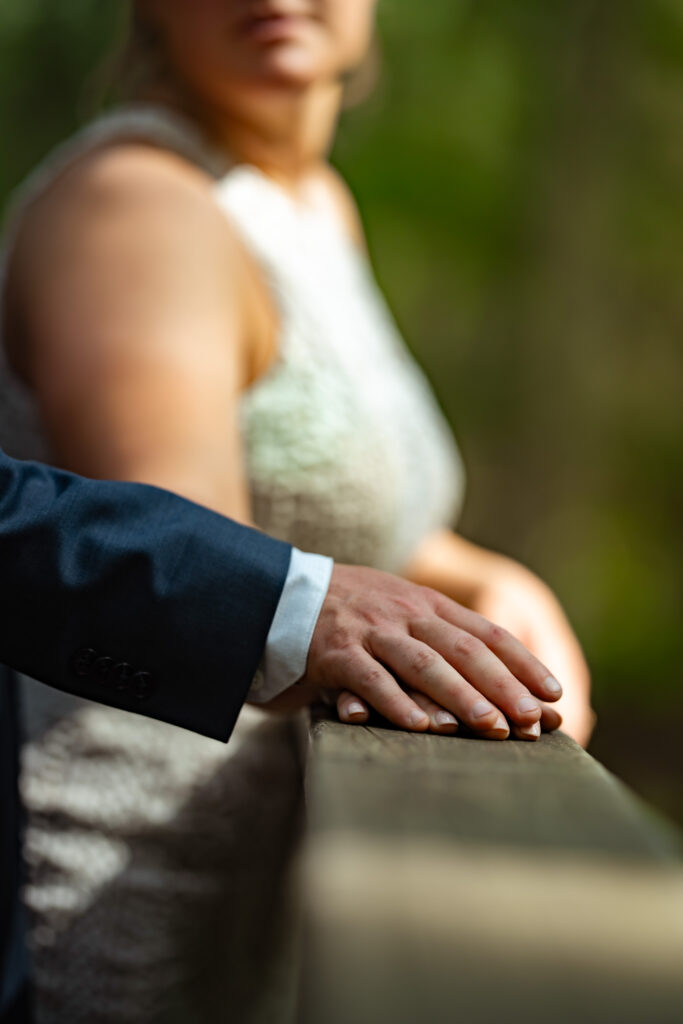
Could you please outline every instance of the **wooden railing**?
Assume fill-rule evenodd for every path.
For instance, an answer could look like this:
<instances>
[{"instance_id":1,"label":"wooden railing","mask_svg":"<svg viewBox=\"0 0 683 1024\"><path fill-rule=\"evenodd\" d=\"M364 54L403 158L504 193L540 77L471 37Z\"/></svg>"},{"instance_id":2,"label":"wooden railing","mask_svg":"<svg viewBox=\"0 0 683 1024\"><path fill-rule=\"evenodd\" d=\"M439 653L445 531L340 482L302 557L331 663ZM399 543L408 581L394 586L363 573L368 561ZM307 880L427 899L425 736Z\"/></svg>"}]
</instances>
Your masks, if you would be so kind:
<instances>
[{"instance_id":1,"label":"wooden railing","mask_svg":"<svg viewBox=\"0 0 683 1024\"><path fill-rule=\"evenodd\" d=\"M311 724L307 773L308 837L299 875L305 918L302 1024L494 1024L517 1021L562 1024L679 1024L683 1019L683 872L680 837L583 750L561 733L544 735L538 743L500 742L404 733L385 728L347 726L322 718Z\"/></svg>"}]
</instances>

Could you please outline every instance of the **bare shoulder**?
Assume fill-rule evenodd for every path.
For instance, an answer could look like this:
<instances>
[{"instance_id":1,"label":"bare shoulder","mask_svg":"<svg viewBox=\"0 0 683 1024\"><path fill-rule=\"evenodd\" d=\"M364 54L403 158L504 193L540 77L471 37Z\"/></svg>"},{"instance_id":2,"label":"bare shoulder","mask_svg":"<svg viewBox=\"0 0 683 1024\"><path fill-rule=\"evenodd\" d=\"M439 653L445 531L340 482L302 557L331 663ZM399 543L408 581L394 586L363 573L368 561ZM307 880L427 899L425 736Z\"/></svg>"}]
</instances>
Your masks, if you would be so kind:
<instances>
[{"instance_id":1,"label":"bare shoulder","mask_svg":"<svg viewBox=\"0 0 683 1024\"><path fill-rule=\"evenodd\" d=\"M362 222L356 201L348 185L340 173L329 164L324 164L319 170L316 180L324 199L333 209L336 215L341 221L351 237L358 247L365 250L366 244Z\"/></svg>"},{"instance_id":2,"label":"bare shoulder","mask_svg":"<svg viewBox=\"0 0 683 1024\"><path fill-rule=\"evenodd\" d=\"M190 240L202 240L200 251L207 251L206 244L211 241L228 251L234 238L227 219L221 216L211 195L211 179L199 169L172 153L139 143L120 143L85 154L55 179L28 209L22 219L17 241L16 257L19 275L40 273L41 268L54 264L55 258L76 257L81 252L106 245L109 257L115 257L116 242L125 250L128 246L141 246L143 252L152 249L159 258L169 258L184 250Z\"/></svg>"},{"instance_id":3,"label":"bare shoulder","mask_svg":"<svg viewBox=\"0 0 683 1024\"><path fill-rule=\"evenodd\" d=\"M236 235L213 198L210 178L180 157L144 144L115 144L83 156L52 182L23 215L8 270L4 334L9 355L18 371L29 377L35 355L51 344L61 349L76 345L79 338L90 346L106 329L122 336L168 334L168 323L192 319L200 309L217 322L233 322L242 315L240 280L243 275L243 252Z\"/></svg>"},{"instance_id":4,"label":"bare shoulder","mask_svg":"<svg viewBox=\"0 0 683 1024\"><path fill-rule=\"evenodd\" d=\"M119 141L89 151L73 162L65 173L60 176L49 191L49 198L54 202L64 198L73 190L84 189L103 191L128 191L152 186L180 190L206 191L211 179L200 169L179 155L145 142Z\"/></svg>"}]
</instances>

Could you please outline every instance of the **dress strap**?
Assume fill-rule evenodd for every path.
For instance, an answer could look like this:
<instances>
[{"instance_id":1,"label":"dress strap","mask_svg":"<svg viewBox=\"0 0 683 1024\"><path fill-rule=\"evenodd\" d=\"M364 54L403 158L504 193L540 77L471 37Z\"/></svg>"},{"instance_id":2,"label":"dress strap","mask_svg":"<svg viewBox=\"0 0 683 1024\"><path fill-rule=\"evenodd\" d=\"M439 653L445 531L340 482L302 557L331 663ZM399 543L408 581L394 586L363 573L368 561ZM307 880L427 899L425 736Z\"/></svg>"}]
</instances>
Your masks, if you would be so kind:
<instances>
[{"instance_id":1,"label":"dress strap","mask_svg":"<svg viewBox=\"0 0 683 1024\"><path fill-rule=\"evenodd\" d=\"M12 227L31 204L62 174L80 157L102 146L116 141L133 140L144 141L179 154L205 170L213 177L220 178L229 169L224 155L211 147L193 124L181 115L161 106L139 103L133 103L117 108L85 126L65 142L53 149L14 192L7 210L7 224L4 237L12 235Z\"/></svg>"},{"instance_id":2,"label":"dress strap","mask_svg":"<svg viewBox=\"0 0 683 1024\"><path fill-rule=\"evenodd\" d=\"M52 150L13 192L5 211L0 252L0 315L4 304L7 271L22 218L34 202L64 173L81 157L99 147L118 141L142 141L177 154L203 169L213 178L220 179L231 169L224 154L213 148L190 121L181 115L165 107L146 103L130 103L116 108L83 127L66 141Z\"/></svg>"}]
</instances>

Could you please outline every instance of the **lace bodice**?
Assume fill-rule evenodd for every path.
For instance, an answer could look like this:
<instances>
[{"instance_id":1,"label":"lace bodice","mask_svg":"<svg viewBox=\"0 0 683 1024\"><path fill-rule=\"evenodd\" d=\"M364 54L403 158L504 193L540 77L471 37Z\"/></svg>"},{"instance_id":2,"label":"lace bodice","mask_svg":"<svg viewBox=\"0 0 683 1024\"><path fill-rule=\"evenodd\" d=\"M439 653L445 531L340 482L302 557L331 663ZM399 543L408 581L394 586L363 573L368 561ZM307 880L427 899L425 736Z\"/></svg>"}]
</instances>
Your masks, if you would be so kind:
<instances>
[{"instance_id":1,"label":"lace bodice","mask_svg":"<svg viewBox=\"0 0 683 1024\"><path fill-rule=\"evenodd\" d=\"M264 530L304 549L328 553L340 561L358 562L396 571L406 563L419 540L432 529L454 522L463 488L462 465L455 445L423 375L407 351L376 284L367 258L354 244L332 211L301 204L256 168L246 165L229 166L201 140L190 124L165 110L140 105L121 109L95 123L60 150L35 173L16 202L14 217L72 160L89 149L109 141L140 138L182 154L212 174L216 203L237 229L263 273L279 317L278 355L272 368L242 395L240 417L254 521ZM11 453L34 458L48 455L30 398L6 369L0 374L0 443Z\"/></svg>"}]
</instances>

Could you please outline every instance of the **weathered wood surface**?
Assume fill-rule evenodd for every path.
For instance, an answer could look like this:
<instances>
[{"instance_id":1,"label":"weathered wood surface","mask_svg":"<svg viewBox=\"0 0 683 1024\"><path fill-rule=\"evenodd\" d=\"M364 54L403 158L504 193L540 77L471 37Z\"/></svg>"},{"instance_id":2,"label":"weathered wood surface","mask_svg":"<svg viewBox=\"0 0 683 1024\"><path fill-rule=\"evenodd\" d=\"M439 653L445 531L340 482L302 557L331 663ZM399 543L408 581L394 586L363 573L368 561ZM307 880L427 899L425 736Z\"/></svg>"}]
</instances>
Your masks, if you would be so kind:
<instances>
[{"instance_id":1,"label":"weathered wood surface","mask_svg":"<svg viewBox=\"0 0 683 1024\"><path fill-rule=\"evenodd\" d=\"M618 780L563 733L544 734L538 742L507 741L499 742L401 732L387 728L348 726L323 718L312 724L308 779L311 822L315 831L350 827L367 837L374 834L409 835L537 847L579 848L668 860L681 854L680 839Z\"/></svg>"},{"instance_id":2,"label":"weathered wood surface","mask_svg":"<svg viewBox=\"0 0 683 1024\"><path fill-rule=\"evenodd\" d=\"M351 727L321 719L311 727L308 772L308 840L301 873L307 928L302 1018L305 1024L405 1024L415 1021L473 1024L503 1020L637 1024L679 1024L683 1019L683 871L679 834L647 810L625 787L563 734L553 734L534 744L404 734L390 729Z\"/></svg>"}]
</instances>

